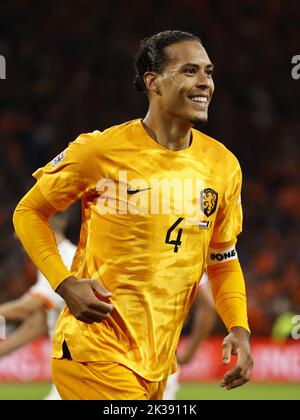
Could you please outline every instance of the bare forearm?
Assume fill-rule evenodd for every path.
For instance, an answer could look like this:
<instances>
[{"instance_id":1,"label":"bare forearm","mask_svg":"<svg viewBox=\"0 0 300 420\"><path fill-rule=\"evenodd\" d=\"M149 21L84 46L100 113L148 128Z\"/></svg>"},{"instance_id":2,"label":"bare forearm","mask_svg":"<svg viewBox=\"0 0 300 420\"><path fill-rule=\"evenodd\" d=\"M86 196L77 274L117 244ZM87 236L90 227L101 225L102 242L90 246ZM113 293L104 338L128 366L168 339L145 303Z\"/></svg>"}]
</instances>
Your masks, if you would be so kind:
<instances>
[{"instance_id":1,"label":"bare forearm","mask_svg":"<svg viewBox=\"0 0 300 420\"><path fill-rule=\"evenodd\" d=\"M7 322L17 321L21 321L28 317L35 310L43 308L43 304L42 301L29 293L26 294L19 298L15 300L10 301L0 305L0 315L4 317Z\"/></svg>"},{"instance_id":2,"label":"bare forearm","mask_svg":"<svg viewBox=\"0 0 300 420\"><path fill-rule=\"evenodd\" d=\"M19 348L30 342L35 339L44 335L47 331L47 323L45 311L41 310L42 311L36 311L24 320L20 327L14 332L6 339L1 341L0 346L0 358Z\"/></svg>"},{"instance_id":3,"label":"bare forearm","mask_svg":"<svg viewBox=\"0 0 300 420\"><path fill-rule=\"evenodd\" d=\"M15 321L22 320L29 314L21 308L20 308L16 301L11 301L0 305L0 315L5 318L6 322L11 322Z\"/></svg>"}]
</instances>

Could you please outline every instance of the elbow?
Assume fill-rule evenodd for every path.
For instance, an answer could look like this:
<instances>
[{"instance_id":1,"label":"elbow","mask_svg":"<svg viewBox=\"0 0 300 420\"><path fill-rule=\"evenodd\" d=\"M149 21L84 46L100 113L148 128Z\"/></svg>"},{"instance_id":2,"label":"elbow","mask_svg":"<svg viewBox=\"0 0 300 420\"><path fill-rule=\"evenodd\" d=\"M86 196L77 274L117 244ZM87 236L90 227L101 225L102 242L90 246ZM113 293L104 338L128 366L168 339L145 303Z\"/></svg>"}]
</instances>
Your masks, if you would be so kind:
<instances>
[{"instance_id":1,"label":"elbow","mask_svg":"<svg viewBox=\"0 0 300 420\"><path fill-rule=\"evenodd\" d=\"M17 205L14 211L12 219L14 228L19 237L20 228L28 224L27 222L32 215L43 221L48 221L51 216L57 211L51 204L49 204L43 196L38 185L36 184L20 201Z\"/></svg>"},{"instance_id":2,"label":"elbow","mask_svg":"<svg viewBox=\"0 0 300 420\"><path fill-rule=\"evenodd\" d=\"M12 219L13 225L17 236L21 239L22 235L22 228L26 227L26 223L24 220L24 216L28 210L28 209L24 204L22 199L17 206L14 211Z\"/></svg>"},{"instance_id":3,"label":"elbow","mask_svg":"<svg viewBox=\"0 0 300 420\"><path fill-rule=\"evenodd\" d=\"M24 210L22 203L22 200L21 200L16 207L13 214L12 220L15 232L19 237L18 233L20 224L21 216Z\"/></svg>"}]
</instances>

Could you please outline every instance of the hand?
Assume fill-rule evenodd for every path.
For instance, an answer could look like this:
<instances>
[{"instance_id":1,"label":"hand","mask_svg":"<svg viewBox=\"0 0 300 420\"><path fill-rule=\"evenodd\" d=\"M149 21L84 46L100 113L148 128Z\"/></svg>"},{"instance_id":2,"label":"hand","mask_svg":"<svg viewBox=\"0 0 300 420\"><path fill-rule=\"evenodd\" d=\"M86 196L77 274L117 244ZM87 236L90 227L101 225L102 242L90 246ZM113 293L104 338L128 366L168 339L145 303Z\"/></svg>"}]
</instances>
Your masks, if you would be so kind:
<instances>
[{"instance_id":1,"label":"hand","mask_svg":"<svg viewBox=\"0 0 300 420\"><path fill-rule=\"evenodd\" d=\"M223 342L223 365L228 365L231 359L231 355L237 355L237 362L234 368L231 369L225 374L221 383L221 387L225 387L229 390L240 386L249 381L254 364L253 361L250 348L250 335L248 331L241 327L233 327L228 335Z\"/></svg>"},{"instance_id":2,"label":"hand","mask_svg":"<svg viewBox=\"0 0 300 420\"><path fill-rule=\"evenodd\" d=\"M58 287L56 291L65 301L69 309L76 319L85 323L102 322L108 318L114 307L109 301L108 298L113 295L101 285L98 280L92 279L81 279L71 276L64 280Z\"/></svg>"}]
</instances>

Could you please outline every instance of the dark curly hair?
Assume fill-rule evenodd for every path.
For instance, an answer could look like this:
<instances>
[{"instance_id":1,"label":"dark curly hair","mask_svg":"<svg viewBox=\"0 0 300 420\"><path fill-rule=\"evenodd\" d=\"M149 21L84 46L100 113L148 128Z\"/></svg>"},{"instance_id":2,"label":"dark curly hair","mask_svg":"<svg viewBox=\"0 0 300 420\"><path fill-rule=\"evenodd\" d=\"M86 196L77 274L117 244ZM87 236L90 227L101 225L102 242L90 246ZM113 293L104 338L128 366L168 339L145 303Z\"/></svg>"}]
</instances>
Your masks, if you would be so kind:
<instances>
[{"instance_id":1,"label":"dark curly hair","mask_svg":"<svg viewBox=\"0 0 300 420\"><path fill-rule=\"evenodd\" d=\"M202 45L200 38L190 33L176 30L169 30L167 31L161 32L154 35L141 41L139 49L135 57L135 73L134 86L136 91L147 92L143 77L147 71L161 72L169 60L165 52L166 47L172 44L178 43L189 40L194 40L198 42Z\"/></svg>"}]
</instances>

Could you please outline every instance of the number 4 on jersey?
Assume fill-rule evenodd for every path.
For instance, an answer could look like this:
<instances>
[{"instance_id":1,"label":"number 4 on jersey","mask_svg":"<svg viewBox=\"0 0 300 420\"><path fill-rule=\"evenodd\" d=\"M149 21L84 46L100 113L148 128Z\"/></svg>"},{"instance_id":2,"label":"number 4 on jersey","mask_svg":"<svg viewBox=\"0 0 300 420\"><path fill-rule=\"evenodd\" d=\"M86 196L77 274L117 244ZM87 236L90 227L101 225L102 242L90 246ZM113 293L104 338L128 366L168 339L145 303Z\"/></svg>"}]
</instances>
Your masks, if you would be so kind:
<instances>
[{"instance_id":1,"label":"number 4 on jersey","mask_svg":"<svg viewBox=\"0 0 300 420\"><path fill-rule=\"evenodd\" d=\"M174 252L178 253L178 248L181 244L181 237L183 229L181 228L178 230L177 237L176 239L170 240L170 237L173 231L181 222L184 218L179 218L168 230L166 235L165 242L166 244L170 244L175 246L174 248Z\"/></svg>"}]
</instances>

